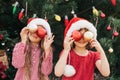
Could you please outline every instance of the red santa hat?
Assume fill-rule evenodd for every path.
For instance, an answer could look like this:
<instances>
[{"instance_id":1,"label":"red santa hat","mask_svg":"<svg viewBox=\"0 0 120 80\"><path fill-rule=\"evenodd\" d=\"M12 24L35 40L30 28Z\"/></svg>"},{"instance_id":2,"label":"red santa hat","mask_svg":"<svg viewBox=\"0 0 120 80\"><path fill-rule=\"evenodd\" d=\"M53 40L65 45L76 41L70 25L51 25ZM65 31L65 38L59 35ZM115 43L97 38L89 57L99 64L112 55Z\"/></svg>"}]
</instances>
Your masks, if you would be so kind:
<instances>
[{"instance_id":1,"label":"red santa hat","mask_svg":"<svg viewBox=\"0 0 120 80\"><path fill-rule=\"evenodd\" d=\"M97 38L97 31L93 24L90 22L82 18L75 17L71 19L65 30L64 35L65 36L71 36L73 31L83 29L81 28L85 28L92 32L94 36L94 38Z\"/></svg>"},{"instance_id":2,"label":"red santa hat","mask_svg":"<svg viewBox=\"0 0 120 80\"><path fill-rule=\"evenodd\" d=\"M45 20L41 18L30 18L30 20L28 20L27 28L28 27L37 27L38 25L42 25L46 30L47 31L47 35L50 36L51 34L51 29L49 23Z\"/></svg>"}]
</instances>

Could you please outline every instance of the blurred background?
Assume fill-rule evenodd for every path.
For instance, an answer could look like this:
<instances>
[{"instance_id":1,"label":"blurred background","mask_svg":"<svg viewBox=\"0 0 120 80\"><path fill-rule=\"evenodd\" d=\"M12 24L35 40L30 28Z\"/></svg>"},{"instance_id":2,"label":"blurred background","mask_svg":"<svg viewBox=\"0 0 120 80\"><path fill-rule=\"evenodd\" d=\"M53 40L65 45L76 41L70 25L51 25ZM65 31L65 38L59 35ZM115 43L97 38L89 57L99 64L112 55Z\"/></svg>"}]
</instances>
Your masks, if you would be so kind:
<instances>
[{"instance_id":1,"label":"blurred background","mask_svg":"<svg viewBox=\"0 0 120 80\"><path fill-rule=\"evenodd\" d=\"M111 72L110 76L106 78L101 76L97 70L95 72L95 80L120 80L120 34L119 36L120 30L120 0L0 0L0 52L0 58L7 56L7 60L6 57L4 62L4 60L0 60L2 63L7 62L7 69L4 65L6 64L0 64L0 80L13 80L17 69L16 69L11 65L12 53L13 48L15 44L16 43L20 41L20 37L19 34L22 28L26 26L29 19L36 18L38 17L43 18L49 22L51 26L52 31L55 35L55 39L53 45L54 50L53 61L54 65L59 58L59 54L62 49L62 44L64 36L64 30L71 18L75 17L79 17L84 18L88 20L94 24L97 29L98 36L97 38L100 42L105 51L111 67ZM54 68L53 71L50 76L50 80L61 80L61 79L56 77L53 72L54 72Z\"/></svg>"}]
</instances>

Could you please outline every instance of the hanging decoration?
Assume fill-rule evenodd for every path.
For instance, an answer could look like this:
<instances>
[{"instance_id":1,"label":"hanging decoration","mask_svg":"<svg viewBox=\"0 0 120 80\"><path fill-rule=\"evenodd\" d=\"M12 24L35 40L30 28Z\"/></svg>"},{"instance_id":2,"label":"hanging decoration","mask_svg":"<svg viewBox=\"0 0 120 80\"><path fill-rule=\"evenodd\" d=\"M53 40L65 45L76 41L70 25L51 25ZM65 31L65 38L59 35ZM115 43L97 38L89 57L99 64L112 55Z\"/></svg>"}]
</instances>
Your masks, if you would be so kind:
<instances>
[{"instance_id":1,"label":"hanging decoration","mask_svg":"<svg viewBox=\"0 0 120 80\"><path fill-rule=\"evenodd\" d=\"M71 15L72 13L73 17L77 17L77 15L75 13L74 9L72 7Z\"/></svg>"},{"instance_id":2,"label":"hanging decoration","mask_svg":"<svg viewBox=\"0 0 120 80\"><path fill-rule=\"evenodd\" d=\"M100 12L100 16L102 19L106 17L105 12L104 14L101 10Z\"/></svg>"},{"instance_id":3,"label":"hanging decoration","mask_svg":"<svg viewBox=\"0 0 120 80\"><path fill-rule=\"evenodd\" d=\"M92 7L93 11L92 9L93 15L95 15L97 18L99 16L99 12L94 6Z\"/></svg>"},{"instance_id":4,"label":"hanging decoration","mask_svg":"<svg viewBox=\"0 0 120 80\"><path fill-rule=\"evenodd\" d=\"M37 14L33 14L33 17L31 18L36 18L37 16Z\"/></svg>"},{"instance_id":5,"label":"hanging decoration","mask_svg":"<svg viewBox=\"0 0 120 80\"><path fill-rule=\"evenodd\" d=\"M116 0L110 0L113 6L116 6Z\"/></svg>"},{"instance_id":6,"label":"hanging decoration","mask_svg":"<svg viewBox=\"0 0 120 80\"><path fill-rule=\"evenodd\" d=\"M24 13L24 9L22 8L21 12L20 12L18 17L20 21L23 17L24 15L23 11Z\"/></svg>"},{"instance_id":7,"label":"hanging decoration","mask_svg":"<svg viewBox=\"0 0 120 80\"><path fill-rule=\"evenodd\" d=\"M113 31L113 36L116 37L119 35L118 30L117 32L117 27L115 25Z\"/></svg>"},{"instance_id":8,"label":"hanging decoration","mask_svg":"<svg viewBox=\"0 0 120 80\"><path fill-rule=\"evenodd\" d=\"M46 13L44 18L48 23L48 18L46 17Z\"/></svg>"},{"instance_id":9,"label":"hanging decoration","mask_svg":"<svg viewBox=\"0 0 120 80\"><path fill-rule=\"evenodd\" d=\"M77 17L77 15L75 14L73 14L73 17Z\"/></svg>"},{"instance_id":10,"label":"hanging decoration","mask_svg":"<svg viewBox=\"0 0 120 80\"><path fill-rule=\"evenodd\" d=\"M95 16L95 19L94 19L96 23L95 22L95 27L97 27L98 21L99 11L93 6L92 8L93 16Z\"/></svg>"},{"instance_id":11,"label":"hanging decoration","mask_svg":"<svg viewBox=\"0 0 120 80\"><path fill-rule=\"evenodd\" d=\"M33 14L33 17L29 18L27 22L27 24L32 20L36 18L37 16L37 14Z\"/></svg>"},{"instance_id":12,"label":"hanging decoration","mask_svg":"<svg viewBox=\"0 0 120 80\"><path fill-rule=\"evenodd\" d=\"M75 14L74 8L73 10L72 8L71 14Z\"/></svg>"},{"instance_id":13,"label":"hanging decoration","mask_svg":"<svg viewBox=\"0 0 120 80\"><path fill-rule=\"evenodd\" d=\"M45 15L44 19L48 22L48 19Z\"/></svg>"},{"instance_id":14,"label":"hanging decoration","mask_svg":"<svg viewBox=\"0 0 120 80\"><path fill-rule=\"evenodd\" d=\"M98 17L102 18L102 19L106 17L105 13L102 13L104 12L100 10L99 12L95 7L94 5L92 8L93 16L94 14L94 19L96 23L95 22L95 27L97 27L98 21ZM24 15L24 10L25 12L25 16L27 16L28 12L27 13L28 9L27 11L28 7L28 1L26 1L26 4L25 9L22 9L18 16L18 19L21 20L22 19ZM13 8L13 13L14 15L17 9L17 7L19 3L16 1ZM67 14L66 16L65 14L64 25L67 26L69 22ZM61 16L60 16L57 14L53 15L55 16L55 20L57 21L61 21ZM119 34L116 29L115 31L114 29L113 33L113 37L117 37ZM71 15L72 13L73 17L77 17L77 15L76 15L74 10L72 6ZM28 23L33 19L37 17L36 13L35 15L34 13L32 18L29 18ZM107 31L110 31L111 29L111 25L109 24L106 28ZM116 0L111 0L112 4L115 5L116 5ZM48 21L48 17L47 19L46 14L44 18L47 22Z\"/></svg>"},{"instance_id":15,"label":"hanging decoration","mask_svg":"<svg viewBox=\"0 0 120 80\"><path fill-rule=\"evenodd\" d=\"M10 51L9 47L8 49L7 47L7 51Z\"/></svg>"},{"instance_id":16,"label":"hanging decoration","mask_svg":"<svg viewBox=\"0 0 120 80\"><path fill-rule=\"evenodd\" d=\"M3 35L1 33L0 35L0 40L2 40L3 39Z\"/></svg>"},{"instance_id":17,"label":"hanging decoration","mask_svg":"<svg viewBox=\"0 0 120 80\"><path fill-rule=\"evenodd\" d=\"M111 22L106 28L107 31L110 31L111 29Z\"/></svg>"},{"instance_id":18,"label":"hanging decoration","mask_svg":"<svg viewBox=\"0 0 120 80\"><path fill-rule=\"evenodd\" d=\"M113 53L113 48L111 47L108 49L109 53Z\"/></svg>"},{"instance_id":19,"label":"hanging decoration","mask_svg":"<svg viewBox=\"0 0 120 80\"><path fill-rule=\"evenodd\" d=\"M59 15L55 14L55 20L57 21L61 21L61 17Z\"/></svg>"},{"instance_id":20,"label":"hanging decoration","mask_svg":"<svg viewBox=\"0 0 120 80\"><path fill-rule=\"evenodd\" d=\"M6 44L4 42L0 44L3 46Z\"/></svg>"},{"instance_id":21,"label":"hanging decoration","mask_svg":"<svg viewBox=\"0 0 120 80\"><path fill-rule=\"evenodd\" d=\"M13 14L15 14L17 9L17 5L20 4L16 1L13 8Z\"/></svg>"},{"instance_id":22,"label":"hanging decoration","mask_svg":"<svg viewBox=\"0 0 120 80\"><path fill-rule=\"evenodd\" d=\"M69 16L65 15L64 23L65 27L67 26L69 22L68 17Z\"/></svg>"},{"instance_id":23,"label":"hanging decoration","mask_svg":"<svg viewBox=\"0 0 120 80\"><path fill-rule=\"evenodd\" d=\"M119 34L116 29L113 33L114 37L117 37Z\"/></svg>"},{"instance_id":24,"label":"hanging decoration","mask_svg":"<svg viewBox=\"0 0 120 80\"><path fill-rule=\"evenodd\" d=\"M28 6L28 2L26 0L26 4L25 15L27 18L27 14Z\"/></svg>"}]
</instances>

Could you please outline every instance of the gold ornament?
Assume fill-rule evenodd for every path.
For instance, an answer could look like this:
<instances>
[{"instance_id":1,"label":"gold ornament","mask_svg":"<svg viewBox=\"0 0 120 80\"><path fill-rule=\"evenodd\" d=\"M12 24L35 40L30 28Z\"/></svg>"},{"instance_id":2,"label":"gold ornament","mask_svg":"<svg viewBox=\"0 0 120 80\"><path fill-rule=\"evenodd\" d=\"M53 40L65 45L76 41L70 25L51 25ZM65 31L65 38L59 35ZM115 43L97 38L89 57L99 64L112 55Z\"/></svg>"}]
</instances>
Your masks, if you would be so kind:
<instances>
[{"instance_id":1,"label":"gold ornament","mask_svg":"<svg viewBox=\"0 0 120 80\"><path fill-rule=\"evenodd\" d=\"M98 17L99 15L99 13L97 9L93 6L92 9L93 7L93 14Z\"/></svg>"},{"instance_id":2,"label":"gold ornament","mask_svg":"<svg viewBox=\"0 0 120 80\"><path fill-rule=\"evenodd\" d=\"M89 31L88 31L84 33L84 40L86 41L90 41L93 37L93 33Z\"/></svg>"},{"instance_id":3,"label":"gold ornament","mask_svg":"<svg viewBox=\"0 0 120 80\"><path fill-rule=\"evenodd\" d=\"M55 14L55 18L57 21L61 21L61 17L60 16Z\"/></svg>"}]
</instances>

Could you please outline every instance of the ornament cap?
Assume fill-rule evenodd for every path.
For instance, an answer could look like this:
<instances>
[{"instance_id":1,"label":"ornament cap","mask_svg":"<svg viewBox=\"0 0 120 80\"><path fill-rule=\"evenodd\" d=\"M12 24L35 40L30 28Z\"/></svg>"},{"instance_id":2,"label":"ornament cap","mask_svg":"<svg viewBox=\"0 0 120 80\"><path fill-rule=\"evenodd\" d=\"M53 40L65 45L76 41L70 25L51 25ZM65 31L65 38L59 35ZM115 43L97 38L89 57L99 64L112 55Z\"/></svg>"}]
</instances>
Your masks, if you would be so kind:
<instances>
[{"instance_id":1,"label":"ornament cap","mask_svg":"<svg viewBox=\"0 0 120 80\"><path fill-rule=\"evenodd\" d=\"M33 18L37 17L37 14L33 14Z\"/></svg>"},{"instance_id":2,"label":"ornament cap","mask_svg":"<svg viewBox=\"0 0 120 80\"><path fill-rule=\"evenodd\" d=\"M68 17L69 16L65 15L65 19L68 19Z\"/></svg>"},{"instance_id":3,"label":"ornament cap","mask_svg":"<svg viewBox=\"0 0 120 80\"><path fill-rule=\"evenodd\" d=\"M74 14L75 12L72 8L71 14Z\"/></svg>"},{"instance_id":4,"label":"ornament cap","mask_svg":"<svg viewBox=\"0 0 120 80\"><path fill-rule=\"evenodd\" d=\"M21 12L24 12L25 9L23 8L22 7Z\"/></svg>"},{"instance_id":5,"label":"ornament cap","mask_svg":"<svg viewBox=\"0 0 120 80\"><path fill-rule=\"evenodd\" d=\"M18 1L16 1L14 6L17 6L19 4Z\"/></svg>"}]
</instances>

